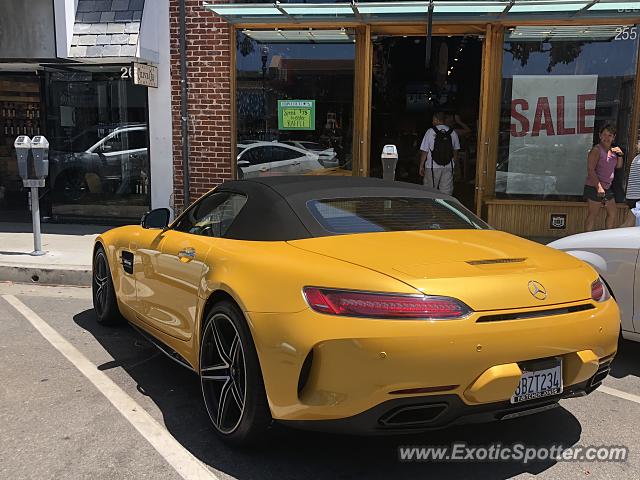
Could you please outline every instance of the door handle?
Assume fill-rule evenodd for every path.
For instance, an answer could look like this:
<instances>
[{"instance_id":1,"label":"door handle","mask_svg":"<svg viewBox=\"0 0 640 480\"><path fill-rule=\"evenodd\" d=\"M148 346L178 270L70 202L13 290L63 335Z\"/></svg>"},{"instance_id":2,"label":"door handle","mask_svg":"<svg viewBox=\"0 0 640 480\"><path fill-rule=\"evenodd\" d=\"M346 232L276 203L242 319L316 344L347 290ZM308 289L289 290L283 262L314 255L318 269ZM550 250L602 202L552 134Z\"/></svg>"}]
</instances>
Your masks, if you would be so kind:
<instances>
[{"instance_id":1,"label":"door handle","mask_svg":"<svg viewBox=\"0 0 640 480\"><path fill-rule=\"evenodd\" d=\"M259 171L263 172L267 172L268 171L268 167L262 167L258 169L260 170Z\"/></svg>"},{"instance_id":2,"label":"door handle","mask_svg":"<svg viewBox=\"0 0 640 480\"><path fill-rule=\"evenodd\" d=\"M196 254L196 252L194 248L188 247L178 252L178 256L181 262L188 262L194 259Z\"/></svg>"},{"instance_id":3,"label":"door handle","mask_svg":"<svg viewBox=\"0 0 640 480\"><path fill-rule=\"evenodd\" d=\"M297 161L292 163L294 164L292 165L296 166L301 164L301 162L299 161Z\"/></svg>"}]
</instances>

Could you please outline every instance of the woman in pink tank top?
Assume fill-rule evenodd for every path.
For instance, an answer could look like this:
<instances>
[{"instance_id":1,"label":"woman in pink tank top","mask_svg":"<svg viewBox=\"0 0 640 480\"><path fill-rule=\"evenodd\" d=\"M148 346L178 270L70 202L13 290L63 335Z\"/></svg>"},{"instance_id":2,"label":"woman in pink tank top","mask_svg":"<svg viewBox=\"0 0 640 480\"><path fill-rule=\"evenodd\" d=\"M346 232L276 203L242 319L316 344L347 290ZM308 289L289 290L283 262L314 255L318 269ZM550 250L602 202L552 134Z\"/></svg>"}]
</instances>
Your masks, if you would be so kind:
<instances>
[{"instance_id":1,"label":"woman in pink tank top","mask_svg":"<svg viewBox=\"0 0 640 480\"><path fill-rule=\"evenodd\" d=\"M616 214L616 206L613 192L611 186L616 168L623 168L623 151L618 147L611 147L615 139L616 131L614 127L607 124L601 129L599 134L600 142L592 148L588 156L588 168L584 191L584 196L587 200L588 212L585 224L585 231L593 231L595 221L603 204L606 208L606 217L605 224L607 229L613 228Z\"/></svg>"}]
</instances>

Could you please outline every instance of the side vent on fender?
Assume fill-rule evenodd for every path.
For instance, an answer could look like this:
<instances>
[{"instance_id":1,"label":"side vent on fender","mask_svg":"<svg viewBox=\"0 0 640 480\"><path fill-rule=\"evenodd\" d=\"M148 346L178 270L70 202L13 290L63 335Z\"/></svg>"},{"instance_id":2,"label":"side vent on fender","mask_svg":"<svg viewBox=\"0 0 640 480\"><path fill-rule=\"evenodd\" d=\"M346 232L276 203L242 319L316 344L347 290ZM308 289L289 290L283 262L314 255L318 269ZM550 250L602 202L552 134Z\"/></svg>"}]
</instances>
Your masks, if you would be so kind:
<instances>
[{"instance_id":1,"label":"side vent on fender","mask_svg":"<svg viewBox=\"0 0 640 480\"><path fill-rule=\"evenodd\" d=\"M126 251L122 251L121 258L123 269L126 273L131 274L135 273L134 272L134 256L132 252Z\"/></svg>"}]
</instances>

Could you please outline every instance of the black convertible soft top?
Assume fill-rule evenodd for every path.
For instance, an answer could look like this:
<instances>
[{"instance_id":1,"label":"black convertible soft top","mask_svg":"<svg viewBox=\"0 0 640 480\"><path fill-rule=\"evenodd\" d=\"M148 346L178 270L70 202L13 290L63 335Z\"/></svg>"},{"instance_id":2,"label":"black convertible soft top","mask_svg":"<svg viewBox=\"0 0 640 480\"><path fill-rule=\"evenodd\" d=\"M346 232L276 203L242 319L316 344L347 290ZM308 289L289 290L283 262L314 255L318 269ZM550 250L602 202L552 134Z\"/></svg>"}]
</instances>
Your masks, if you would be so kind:
<instances>
[{"instance_id":1,"label":"black convertible soft top","mask_svg":"<svg viewBox=\"0 0 640 480\"><path fill-rule=\"evenodd\" d=\"M457 202L454 198L420 185L386 181L376 178L329 176L275 176L225 182L213 191L218 192L232 192L244 194L247 198L247 202L229 228L224 236L228 238L259 241L282 241L327 236L336 234L325 230L307 208L307 201L334 198L390 197L442 198Z\"/></svg>"}]
</instances>

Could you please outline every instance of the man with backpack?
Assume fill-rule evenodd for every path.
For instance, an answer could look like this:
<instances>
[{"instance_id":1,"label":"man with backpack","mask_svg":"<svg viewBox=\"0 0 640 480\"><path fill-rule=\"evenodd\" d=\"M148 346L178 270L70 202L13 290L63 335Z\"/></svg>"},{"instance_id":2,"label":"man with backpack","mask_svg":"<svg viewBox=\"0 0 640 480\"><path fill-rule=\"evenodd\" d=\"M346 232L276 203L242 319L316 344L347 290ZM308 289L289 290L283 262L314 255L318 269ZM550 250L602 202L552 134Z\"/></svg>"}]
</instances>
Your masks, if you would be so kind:
<instances>
[{"instance_id":1,"label":"man with backpack","mask_svg":"<svg viewBox=\"0 0 640 480\"><path fill-rule=\"evenodd\" d=\"M438 190L450 196L453 192L453 180L454 164L457 159L457 152L460 148L459 139L454 129L445 124L446 116L444 112L436 112L433 116L433 127L429 128L425 134L420 147L421 152L420 159L419 175L423 177L423 184Z\"/></svg>"}]
</instances>

